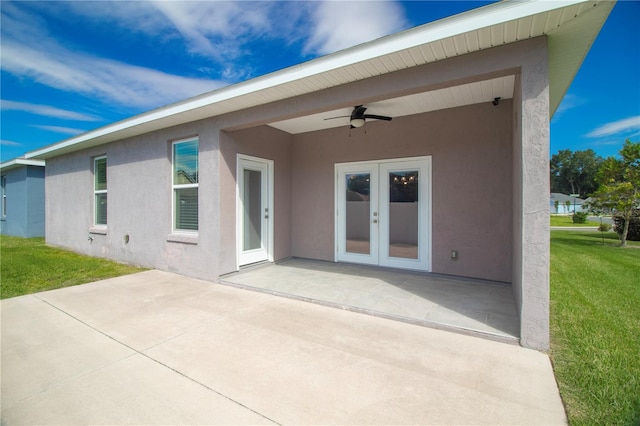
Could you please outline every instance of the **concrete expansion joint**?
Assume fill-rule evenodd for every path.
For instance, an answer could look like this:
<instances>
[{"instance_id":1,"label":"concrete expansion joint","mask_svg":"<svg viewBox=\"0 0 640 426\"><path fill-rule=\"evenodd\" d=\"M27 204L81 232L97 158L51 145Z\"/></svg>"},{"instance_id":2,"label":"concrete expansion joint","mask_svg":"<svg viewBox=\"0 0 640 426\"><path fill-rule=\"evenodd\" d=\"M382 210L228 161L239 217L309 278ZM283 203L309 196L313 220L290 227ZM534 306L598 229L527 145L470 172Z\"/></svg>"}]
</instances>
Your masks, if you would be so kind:
<instances>
[{"instance_id":1,"label":"concrete expansion joint","mask_svg":"<svg viewBox=\"0 0 640 426\"><path fill-rule=\"evenodd\" d=\"M252 412L277 425L282 424L234 399L227 395L218 391L170 366L152 357L144 352L163 343L175 339L178 335L161 343L146 348L141 351L96 328L48 301L34 295L35 298L57 310L76 321L115 342L133 351L133 353L97 368L69 378L54 385L43 389L41 391L15 402L17 403L26 400L51 389L56 388L80 378L101 370L136 355L139 355L155 363L216 394ZM207 323L213 322L233 316L229 315L210 321L208 321L190 329L184 331L181 335L203 326ZM9 407L1 407L4 409Z\"/></svg>"}]
</instances>

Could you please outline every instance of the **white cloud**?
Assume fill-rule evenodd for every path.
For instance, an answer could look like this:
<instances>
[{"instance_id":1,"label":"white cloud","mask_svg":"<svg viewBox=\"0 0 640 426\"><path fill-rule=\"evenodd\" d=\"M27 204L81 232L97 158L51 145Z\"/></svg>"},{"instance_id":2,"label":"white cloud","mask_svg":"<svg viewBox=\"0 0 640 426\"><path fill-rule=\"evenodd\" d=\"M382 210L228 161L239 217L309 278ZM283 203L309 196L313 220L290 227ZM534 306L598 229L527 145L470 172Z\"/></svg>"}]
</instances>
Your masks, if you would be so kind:
<instances>
[{"instance_id":1,"label":"white cloud","mask_svg":"<svg viewBox=\"0 0 640 426\"><path fill-rule=\"evenodd\" d=\"M76 2L60 3L26 3L24 9L10 3L2 6L2 69L20 78L30 78L39 83L62 90L100 99L121 106L140 108L153 108L213 90L226 84L220 81L179 76L152 69L94 56L63 45L47 32L46 25L36 13L30 13L30 8L51 7L58 13L63 13ZM117 4L110 2L81 2L87 9L104 10L125 10L133 13L135 17L141 18L145 9L139 7L138 2Z\"/></svg>"},{"instance_id":2,"label":"white cloud","mask_svg":"<svg viewBox=\"0 0 640 426\"><path fill-rule=\"evenodd\" d=\"M56 7L98 22L108 22L130 32L141 32L160 39L183 39L190 53L210 58L220 63L223 68L231 68L232 61L240 57L250 55L251 44L257 40L271 39L290 44L303 40L305 48L304 54L327 54L396 32L410 25L399 2L362 0L338 1L173 1L154 0L143 2L118 2L115 8L111 2L67 2Z\"/></svg>"},{"instance_id":3,"label":"white cloud","mask_svg":"<svg viewBox=\"0 0 640 426\"><path fill-rule=\"evenodd\" d=\"M325 54L390 34L408 26L400 4L388 1L260 2L228 1L194 2L170 1L121 2L84 1L80 2L31 2L2 4L2 69L20 78L28 78L50 87L99 99L119 106L148 109L167 104L215 89L237 80L253 77L260 56L251 50L261 43L278 40L284 48L299 45L304 47L303 55ZM146 40L149 46L178 41L192 55L211 60L210 64L199 63L193 71L218 76L227 81L181 76L142 66L130 64L85 53L77 40L57 40L58 34L49 34L46 20L40 17L54 15L65 22L81 21L93 25L108 25L113 28L114 40L122 40L135 34L152 37ZM176 52L177 60L185 52Z\"/></svg>"},{"instance_id":4,"label":"white cloud","mask_svg":"<svg viewBox=\"0 0 640 426\"><path fill-rule=\"evenodd\" d=\"M6 100L0 100L0 106L2 110L23 111L38 115L55 118L82 121L100 121L101 119L95 116L85 114L66 110L46 105L36 104Z\"/></svg>"},{"instance_id":5,"label":"white cloud","mask_svg":"<svg viewBox=\"0 0 640 426\"><path fill-rule=\"evenodd\" d=\"M271 4L259 2L255 3L221 2L178 2L156 1L152 3L167 19L184 38L187 42L192 52L215 58L222 58L228 56L235 56L242 39L249 34L256 35L267 31L270 25L268 17Z\"/></svg>"},{"instance_id":6,"label":"white cloud","mask_svg":"<svg viewBox=\"0 0 640 426\"><path fill-rule=\"evenodd\" d=\"M224 84L213 80L191 78L168 74L160 71L95 57L80 53L74 53L55 45L45 46L41 49L37 47L29 47L8 41L3 44L2 59L2 69L15 75L23 77L29 77L43 84L63 90L80 93L86 96L94 96L126 106L147 108L156 107L212 90Z\"/></svg>"},{"instance_id":7,"label":"white cloud","mask_svg":"<svg viewBox=\"0 0 640 426\"><path fill-rule=\"evenodd\" d=\"M18 142L7 140L2 139L1 141L0 139L0 145L7 146L23 146L23 144Z\"/></svg>"},{"instance_id":8,"label":"white cloud","mask_svg":"<svg viewBox=\"0 0 640 426\"><path fill-rule=\"evenodd\" d=\"M312 14L313 22L311 35L306 45L307 51L323 54L327 54L391 34L404 28L408 25L401 6L395 2L383 1L326 1L319 4Z\"/></svg>"},{"instance_id":9,"label":"white cloud","mask_svg":"<svg viewBox=\"0 0 640 426\"><path fill-rule=\"evenodd\" d=\"M303 35L300 30L309 27L302 22L308 19L308 10L313 7L314 2L252 1L172 1L154 0L137 2L119 2L117 8L110 2L72 2L64 3L69 12L86 17L96 22L109 22L129 32L141 32L160 40L167 39L182 39L189 53L209 58L229 66L229 61L246 54L246 45L256 40L270 38L290 41L291 36L298 37Z\"/></svg>"},{"instance_id":10,"label":"white cloud","mask_svg":"<svg viewBox=\"0 0 640 426\"><path fill-rule=\"evenodd\" d=\"M33 125L33 127L39 128L45 130L54 132L58 133L69 134L74 135L82 133L86 131L85 129L79 129L75 128L58 126L44 125Z\"/></svg>"},{"instance_id":11,"label":"white cloud","mask_svg":"<svg viewBox=\"0 0 640 426\"><path fill-rule=\"evenodd\" d=\"M640 130L640 116L628 117L630 118L623 119L603 125L595 129L586 135L588 137L598 137L609 136L627 132L632 131L636 131Z\"/></svg>"}]
</instances>

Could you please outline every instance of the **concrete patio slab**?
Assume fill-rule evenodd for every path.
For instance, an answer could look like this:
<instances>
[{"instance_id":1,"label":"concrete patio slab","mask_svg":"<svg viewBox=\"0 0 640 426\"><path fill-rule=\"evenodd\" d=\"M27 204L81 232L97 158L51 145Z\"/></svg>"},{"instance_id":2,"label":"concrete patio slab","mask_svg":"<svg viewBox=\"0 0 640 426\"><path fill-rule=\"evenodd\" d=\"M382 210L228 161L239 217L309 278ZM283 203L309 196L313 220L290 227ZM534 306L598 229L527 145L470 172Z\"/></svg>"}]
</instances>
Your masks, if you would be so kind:
<instances>
[{"instance_id":1,"label":"concrete patio slab","mask_svg":"<svg viewBox=\"0 0 640 426\"><path fill-rule=\"evenodd\" d=\"M275 424L259 415L224 397L140 354L136 354L122 359L105 367L65 382L25 399L2 410L2 425L20 424L27 425L87 425L104 424L119 425L124 424L137 425L204 424Z\"/></svg>"},{"instance_id":2,"label":"concrete patio slab","mask_svg":"<svg viewBox=\"0 0 640 426\"><path fill-rule=\"evenodd\" d=\"M514 295L510 284L476 279L360 265L294 258L273 264L265 264L251 267L223 276L221 282L227 284L285 297L297 299L402 321L484 337L504 342L518 343L520 323Z\"/></svg>"},{"instance_id":3,"label":"concrete patio slab","mask_svg":"<svg viewBox=\"0 0 640 426\"><path fill-rule=\"evenodd\" d=\"M143 350L176 336L204 322L218 319L230 314L270 300L269 295L257 294L247 294L225 291L221 287L205 281L196 280L176 274L168 274L158 271L148 271L134 275L135 279L127 280L123 278L67 288L63 291L53 291L40 293L38 297L119 341L138 350Z\"/></svg>"},{"instance_id":4,"label":"concrete patio slab","mask_svg":"<svg viewBox=\"0 0 640 426\"><path fill-rule=\"evenodd\" d=\"M14 403L58 384L103 367L135 353L133 350L116 342L107 336L96 332L58 309L31 296L24 296L2 301L1 319L2 343L1 407L4 408Z\"/></svg>"},{"instance_id":5,"label":"concrete patio slab","mask_svg":"<svg viewBox=\"0 0 640 426\"><path fill-rule=\"evenodd\" d=\"M547 355L513 345L443 331L182 277L166 272L150 271L139 274L1 301L2 357L2 406L0 413L2 424L356 424L566 424L566 418Z\"/></svg>"}]
</instances>

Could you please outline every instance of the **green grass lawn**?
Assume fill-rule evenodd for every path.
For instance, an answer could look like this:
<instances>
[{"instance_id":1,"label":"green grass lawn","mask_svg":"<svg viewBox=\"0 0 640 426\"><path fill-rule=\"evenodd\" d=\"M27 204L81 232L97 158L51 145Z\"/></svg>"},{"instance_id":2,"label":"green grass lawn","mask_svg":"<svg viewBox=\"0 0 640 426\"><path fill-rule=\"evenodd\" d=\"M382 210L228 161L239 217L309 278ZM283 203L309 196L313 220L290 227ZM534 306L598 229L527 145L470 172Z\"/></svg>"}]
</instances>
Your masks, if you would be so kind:
<instances>
[{"instance_id":1,"label":"green grass lawn","mask_svg":"<svg viewBox=\"0 0 640 426\"><path fill-rule=\"evenodd\" d=\"M43 238L32 238L28 239L3 236L0 239L0 297L3 299L36 292L81 284L107 278L139 272L143 269L102 259L85 256L69 251L45 245Z\"/></svg>"},{"instance_id":2,"label":"green grass lawn","mask_svg":"<svg viewBox=\"0 0 640 426\"><path fill-rule=\"evenodd\" d=\"M573 223L571 215L550 215L550 226L570 226L568 227L577 226L586 226L588 227L599 226L600 222L588 221L582 224Z\"/></svg>"},{"instance_id":3,"label":"green grass lawn","mask_svg":"<svg viewBox=\"0 0 640 426\"><path fill-rule=\"evenodd\" d=\"M566 407L571 425L640 425L640 244L632 241L627 249L618 247L617 234L607 233L603 244L601 233L592 231L551 231L551 357L560 392Z\"/></svg>"}]
</instances>

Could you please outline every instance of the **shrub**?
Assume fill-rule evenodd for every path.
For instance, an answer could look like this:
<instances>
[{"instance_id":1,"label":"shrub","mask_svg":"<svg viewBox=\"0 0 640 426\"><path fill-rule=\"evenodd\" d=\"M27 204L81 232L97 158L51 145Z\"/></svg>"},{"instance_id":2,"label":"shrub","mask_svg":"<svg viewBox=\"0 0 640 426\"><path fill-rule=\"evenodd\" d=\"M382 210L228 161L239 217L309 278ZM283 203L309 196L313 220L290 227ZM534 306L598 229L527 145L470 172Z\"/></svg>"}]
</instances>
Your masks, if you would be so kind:
<instances>
[{"instance_id":1,"label":"shrub","mask_svg":"<svg viewBox=\"0 0 640 426\"><path fill-rule=\"evenodd\" d=\"M634 241L640 241L640 209L635 209L629 225L627 240ZM624 219L620 216L614 214L613 218L614 222L614 229L621 237L624 227Z\"/></svg>"},{"instance_id":2,"label":"shrub","mask_svg":"<svg viewBox=\"0 0 640 426\"><path fill-rule=\"evenodd\" d=\"M601 223L598 228L598 231L603 232L608 232L611 228L612 227L610 224L606 223Z\"/></svg>"},{"instance_id":3,"label":"shrub","mask_svg":"<svg viewBox=\"0 0 640 426\"><path fill-rule=\"evenodd\" d=\"M573 219L573 223L580 224L586 223L587 218L588 214L585 212L574 212L572 219Z\"/></svg>"}]
</instances>

